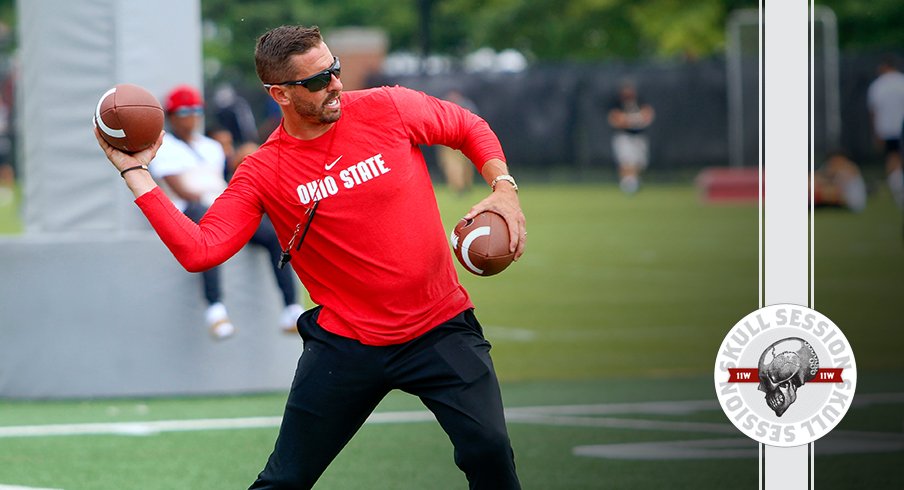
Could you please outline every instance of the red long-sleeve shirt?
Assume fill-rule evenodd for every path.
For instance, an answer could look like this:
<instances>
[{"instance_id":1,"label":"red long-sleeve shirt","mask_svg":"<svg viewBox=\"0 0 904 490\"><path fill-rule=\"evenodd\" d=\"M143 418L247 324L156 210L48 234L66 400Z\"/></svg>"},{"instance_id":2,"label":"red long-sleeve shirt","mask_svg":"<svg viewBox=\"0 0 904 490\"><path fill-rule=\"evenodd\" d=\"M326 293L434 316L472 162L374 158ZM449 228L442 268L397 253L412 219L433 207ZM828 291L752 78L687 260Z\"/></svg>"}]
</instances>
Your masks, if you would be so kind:
<instances>
[{"instance_id":1,"label":"red long-sleeve shirt","mask_svg":"<svg viewBox=\"0 0 904 490\"><path fill-rule=\"evenodd\" d=\"M218 265L236 253L250 238L264 213L268 214L284 247L300 223L303 228L305 210L319 200L318 209L300 251L292 253L292 264L315 303L323 306L318 323L328 331L371 345L389 345L409 341L473 305L458 280L420 145L441 144L462 150L479 167L492 158L505 159L499 141L484 120L464 109L416 91L399 87L346 92L342 96L342 116L327 133L310 141L292 138L281 125L259 149L243 161L228 187L197 226L178 211L158 188L135 200L169 249L187 270L198 271Z\"/></svg>"}]
</instances>

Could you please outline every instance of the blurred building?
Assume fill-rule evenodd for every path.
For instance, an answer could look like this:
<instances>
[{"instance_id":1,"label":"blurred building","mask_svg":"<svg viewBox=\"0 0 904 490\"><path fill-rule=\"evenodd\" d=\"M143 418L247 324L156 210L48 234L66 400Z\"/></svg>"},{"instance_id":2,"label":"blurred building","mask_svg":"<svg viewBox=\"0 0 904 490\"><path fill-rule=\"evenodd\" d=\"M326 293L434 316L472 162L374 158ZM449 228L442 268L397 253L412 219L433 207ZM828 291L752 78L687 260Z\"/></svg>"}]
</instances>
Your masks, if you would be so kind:
<instances>
[{"instance_id":1,"label":"blurred building","mask_svg":"<svg viewBox=\"0 0 904 490\"><path fill-rule=\"evenodd\" d=\"M325 41L334 55L339 57L342 63L342 81L344 90L354 90L366 87L368 78L380 72L387 54L389 43L387 34L382 29L359 27L345 27L324 32Z\"/></svg>"}]
</instances>

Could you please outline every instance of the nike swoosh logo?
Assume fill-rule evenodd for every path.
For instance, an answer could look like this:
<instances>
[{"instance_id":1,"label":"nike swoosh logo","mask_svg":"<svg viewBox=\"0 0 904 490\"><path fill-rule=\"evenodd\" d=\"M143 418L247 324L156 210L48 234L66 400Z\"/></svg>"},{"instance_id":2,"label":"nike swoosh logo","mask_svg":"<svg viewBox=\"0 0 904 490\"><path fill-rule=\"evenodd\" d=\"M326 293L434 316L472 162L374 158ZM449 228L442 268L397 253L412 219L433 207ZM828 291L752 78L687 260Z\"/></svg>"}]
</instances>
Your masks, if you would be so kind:
<instances>
[{"instance_id":1,"label":"nike swoosh logo","mask_svg":"<svg viewBox=\"0 0 904 490\"><path fill-rule=\"evenodd\" d=\"M325 166L325 170L331 170L335 165L335 164L339 162L343 156L341 154L340 157L339 157L331 163L326 165Z\"/></svg>"}]
</instances>

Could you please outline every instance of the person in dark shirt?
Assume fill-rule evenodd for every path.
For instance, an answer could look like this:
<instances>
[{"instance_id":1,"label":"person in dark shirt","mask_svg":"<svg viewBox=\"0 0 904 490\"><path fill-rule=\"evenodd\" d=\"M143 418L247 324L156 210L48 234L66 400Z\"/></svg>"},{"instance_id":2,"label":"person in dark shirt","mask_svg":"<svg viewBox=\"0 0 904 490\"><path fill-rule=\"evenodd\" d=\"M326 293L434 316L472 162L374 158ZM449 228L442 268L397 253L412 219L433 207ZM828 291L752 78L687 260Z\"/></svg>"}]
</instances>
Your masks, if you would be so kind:
<instances>
[{"instance_id":1,"label":"person in dark shirt","mask_svg":"<svg viewBox=\"0 0 904 490\"><path fill-rule=\"evenodd\" d=\"M633 83L626 82L621 85L618 97L610 106L608 114L608 120L614 131L612 138L613 153L618 167L621 190L627 194L633 194L639 189L641 172L647 167L649 155L649 145L645 130L653 122L655 115L653 108L639 99L636 88Z\"/></svg>"}]
</instances>

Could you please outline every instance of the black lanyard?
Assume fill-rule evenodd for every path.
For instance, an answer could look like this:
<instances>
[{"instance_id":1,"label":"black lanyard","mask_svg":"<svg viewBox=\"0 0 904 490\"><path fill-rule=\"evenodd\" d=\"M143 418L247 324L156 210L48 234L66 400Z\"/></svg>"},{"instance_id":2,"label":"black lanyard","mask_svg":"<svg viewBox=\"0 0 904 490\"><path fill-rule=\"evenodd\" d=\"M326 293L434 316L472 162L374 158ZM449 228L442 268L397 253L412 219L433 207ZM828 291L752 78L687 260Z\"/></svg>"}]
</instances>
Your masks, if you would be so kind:
<instances>
[{"instance_id":1,"label":"black lanyard","mask_svg":"<svg viewBox=\"0 0 904 490\"><path fill-rule=\"evenodd\" d=\"M294 232L286 247L281 254L278 266L281 270L291 259L291 250L297 236L298 241L295 247L295 252L299 251L312 222L320 201L318 198L311 207L306 210L307 218L300 236L298 236L299 231L301 228L301 223L297 224Z\"/></svg>"}]
</instances>

